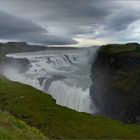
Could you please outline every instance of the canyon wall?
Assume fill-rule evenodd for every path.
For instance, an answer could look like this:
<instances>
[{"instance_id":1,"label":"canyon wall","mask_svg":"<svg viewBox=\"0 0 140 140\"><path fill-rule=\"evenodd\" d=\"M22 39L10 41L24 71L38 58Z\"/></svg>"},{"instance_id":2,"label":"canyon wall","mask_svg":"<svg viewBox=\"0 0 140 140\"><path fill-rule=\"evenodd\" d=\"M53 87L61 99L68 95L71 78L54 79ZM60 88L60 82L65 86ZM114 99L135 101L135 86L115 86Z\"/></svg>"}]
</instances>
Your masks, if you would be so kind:
<instances>
[{"instance_id":1,"label":"canyon wall","mask_svg":"<svg viewBox=\"0 0 140 140\"><path fill-rule=\"evenodd\" d=\"M91 76L93 83L90 90L90 94L92 98L92 100L94 104L97 108L98 110L97 114L120 120L127 123L134 123L139 120L140 112L140 45L136 43L127 43L129 44L119 45L115 44L103 46L100 49L98 53L96 61L92 64L91 72Z\"/></svg>"}]
</instances>

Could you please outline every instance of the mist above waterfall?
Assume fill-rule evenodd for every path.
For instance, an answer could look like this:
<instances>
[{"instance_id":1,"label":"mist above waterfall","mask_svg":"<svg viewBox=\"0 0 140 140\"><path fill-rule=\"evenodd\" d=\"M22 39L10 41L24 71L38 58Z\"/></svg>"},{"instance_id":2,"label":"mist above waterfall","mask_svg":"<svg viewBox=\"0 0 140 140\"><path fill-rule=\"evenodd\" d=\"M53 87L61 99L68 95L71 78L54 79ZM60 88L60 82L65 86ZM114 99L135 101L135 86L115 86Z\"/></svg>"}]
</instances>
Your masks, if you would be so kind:
<instances>
[{"instance_id":1,"label":"mist above waterfall","mask_svg":"<svg viewBox=\"0 0 140 140\"><path fill-rule=\"evenodd\" d=\"M23 59L21 58L25 58L29 60L29 67L27 71L23 73L20 73L16 67L8 66L4 71L4 75L11 80L20 82L26 84L30 85L38 89L50 94L56 101L57 104L68 107L70 108L81 112L94 113L96 112L96 110L93 106L90 95L89 90L91 84L90 73L91 63L96 55L97 50L97 46L92 48L87 49L67 50L51 50L36 52L25 53L9 54L8 53L7 57L18 59L17 58Z\"/></svg>"}]
</instances>

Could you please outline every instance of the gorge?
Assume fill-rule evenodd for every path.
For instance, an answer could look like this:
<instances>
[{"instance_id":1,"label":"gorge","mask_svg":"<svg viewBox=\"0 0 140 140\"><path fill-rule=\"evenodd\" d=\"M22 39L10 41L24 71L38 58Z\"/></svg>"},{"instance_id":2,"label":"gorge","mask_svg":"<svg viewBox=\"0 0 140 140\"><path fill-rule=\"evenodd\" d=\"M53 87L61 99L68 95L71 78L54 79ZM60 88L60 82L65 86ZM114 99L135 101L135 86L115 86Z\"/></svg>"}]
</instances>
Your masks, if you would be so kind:
<instances>
[{"instance_id":1,"label":"gorge","mask_svg":"<svg viewBox=\"0 0 140 140\"><path fill-rule=\"evenodd\" d=\"M140 86L139 88L140 82L140 45L137 43L129 43L125 44L113 44L102 46L98 54L98 56L95 62L93 63L91 71L92 73L92 79L93 83L91 87L90 94L92 96L94 105L98 108L98 114L109 117L114 119L118 119L126 123L135 123L140 121Z\"/></svg>"},{"instance_id":2,"label":"gorge","mask_svg":"<svg viewBox=\"0 0 140 140\"><path fill-rule=\"evenodd\" d=\"M27 70L24 71L26 72L20 72L21 68L17 65L18 66L12 65L6 65L3 70L4 71L4 75L9 79L13 81L17 81L22 83L30 85L40 90L50 94L56 101L57 104L68 107L77 111L81 112L85 112L93 114L96 113L96 108L93 106L89 92L90 87L91 83L90 74L90 70L92 61L96 58L98 47L92 47L87 49L83 48L79 49L64 49L62 50L58 48L51 50L41 51L37 52L9 54L5 55L10 59L14 60L19 60L19 61L23 59L27 64ZM23 65L23 63L21 67L25 67Z\"/></svg>"},{"instance_id":3,"label":"gorge","mask_svg":"<svg viewBox=\"0 0 140 140\"><path fill-rule=\"evenodd\" d=\"M44 51L23 53L17 53L7 54L8 64L3 67L3 73L8 79L30 85L44 92L48 93L55 99L57 104L73 109L80 112L86 112L91 114L104 116L115 119L118 119L126 123L134 123L139 121L139 89L138 85L139 81L139 44L133 43L121 45L108 45L100 47L96 47L77 49L58 49L54 50L55 48Z\"/></svg>"}]
</instances>

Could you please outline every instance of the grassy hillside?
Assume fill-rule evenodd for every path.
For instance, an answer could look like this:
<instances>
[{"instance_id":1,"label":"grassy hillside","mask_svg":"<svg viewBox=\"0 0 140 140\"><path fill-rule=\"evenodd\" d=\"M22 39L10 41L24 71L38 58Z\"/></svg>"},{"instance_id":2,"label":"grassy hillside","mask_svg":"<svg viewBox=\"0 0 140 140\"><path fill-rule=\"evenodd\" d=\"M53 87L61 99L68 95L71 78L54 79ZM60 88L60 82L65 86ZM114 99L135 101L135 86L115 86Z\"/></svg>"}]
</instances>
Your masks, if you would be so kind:
<instances>
[{"instance_id":1,"label":"grassy hillside","mask_svg":"<svg viewBox=\"0 0 140 140\"><path fill-rule=\"evenodd\" d=\"M126 53L124 54L129 53L133 54L131 53L135 54L133 53L138 54L140 53L140 44L136 43L128 43L126 44L113 44L105 45L101 47L101 51L105 54L112 55L112 56L117 54L120 55L122 53Z\"/></svg>"},{"instance_id":2,"label":"grassy hillside","mask_svg":"<svg viewBox=\"0 0 140 140\"><path fill-rule=\"evenodd\" d=\"M36 128L30 127L25 123L24 122L17 119L9 114L5 112L0 112L0 140L20 140L18 139L23 140L32 140L37 139L41 140L42 139L46 140L45 136L40 132Z\"/></svg>"},{"instance_id":3,"label":"grassy hillside","mask_svg":"<svg viewBox=\"0 0 140 140\"><path fill-rule=\"evenodd\" d=\"M67 139L65 138L74 139L72 138L81 139L96 138L111 139L115 138L126 139L140 139L140 126L138 125L126 125L120 122L108 119L101 117L95 117L91 115L84 113L79 113L70 109L56 105L54 100L48 95L40 91L35 89L30 86L24 85L16 82L12 82L2 77L0 79L0 107L2 110L6 110L8 111L13 115L22 120L26 122L30 125L35 127L41 130L44 134L50 138L56 138Z\"/></svg>"}]
</instances>

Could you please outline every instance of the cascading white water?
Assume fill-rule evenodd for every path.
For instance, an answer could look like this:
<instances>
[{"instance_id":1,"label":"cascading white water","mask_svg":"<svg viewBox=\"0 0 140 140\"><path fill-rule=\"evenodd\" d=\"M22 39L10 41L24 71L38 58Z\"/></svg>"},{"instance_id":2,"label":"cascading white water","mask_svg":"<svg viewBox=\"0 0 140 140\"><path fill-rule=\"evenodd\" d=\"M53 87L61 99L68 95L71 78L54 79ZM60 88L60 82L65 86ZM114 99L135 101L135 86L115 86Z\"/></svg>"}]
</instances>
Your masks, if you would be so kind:
<instances>
[{"instance_id":1,"label":"cascading white water","mask_svg":"<svg viewBox=\"0 0 140 140\"><path fill-rule=\"evenodd\" d=\"M25 73L19 74L17 70L14 69L16 68L10 68L6 69L4 73L6 77L10 79L11 80L20 82L26 84L30 85L38 89L50 94L55 99L57 104L71 108L80 112L95 113L94 109L91 110L91 100L89 92L90 85L91 85L90 75L90 71L91 63L90 65L91 58L91 54L93 55L92 60L96 53L97 49L96 47L88 50L84 49L76 50L49 50L41 52L24 53L14 54L8 54L7 57L18 58L25 58L29 60L30 64L29 69Z\"/></svg>"},{"instance_id":2,"label":"cascading white water","mask_svg":"<svg viewBox=\"0 0 140 140\"><path fill-rule=\"evenodd\" d=\"M15 81L25 84L30 85L36 88L37 89L42 90L42 88L39 83L39 81L35 78L31 78L27 76L20 74L17 69L10 67L6 67L6 68L3 73L9 80Z\"/></svg>"},{"instance_id":3,"label":"cascading white water","mask_svg":"<svg viewBox=\"0 0 140 140\"><path fill-rule=\"evenodd\" d=\"M85 112L85 111L89 113L91 113L90 104L89 89L87 89L83 90L82 88L72 87L67 85L60 81L54 81L49 88L48 93L52 93L51 94L54 99L56 99L56 103L63 106L66 106L72 109L76 110L80 112ZM59 88L59 93L58 91Z\"/></svg>"}]
</instances>

